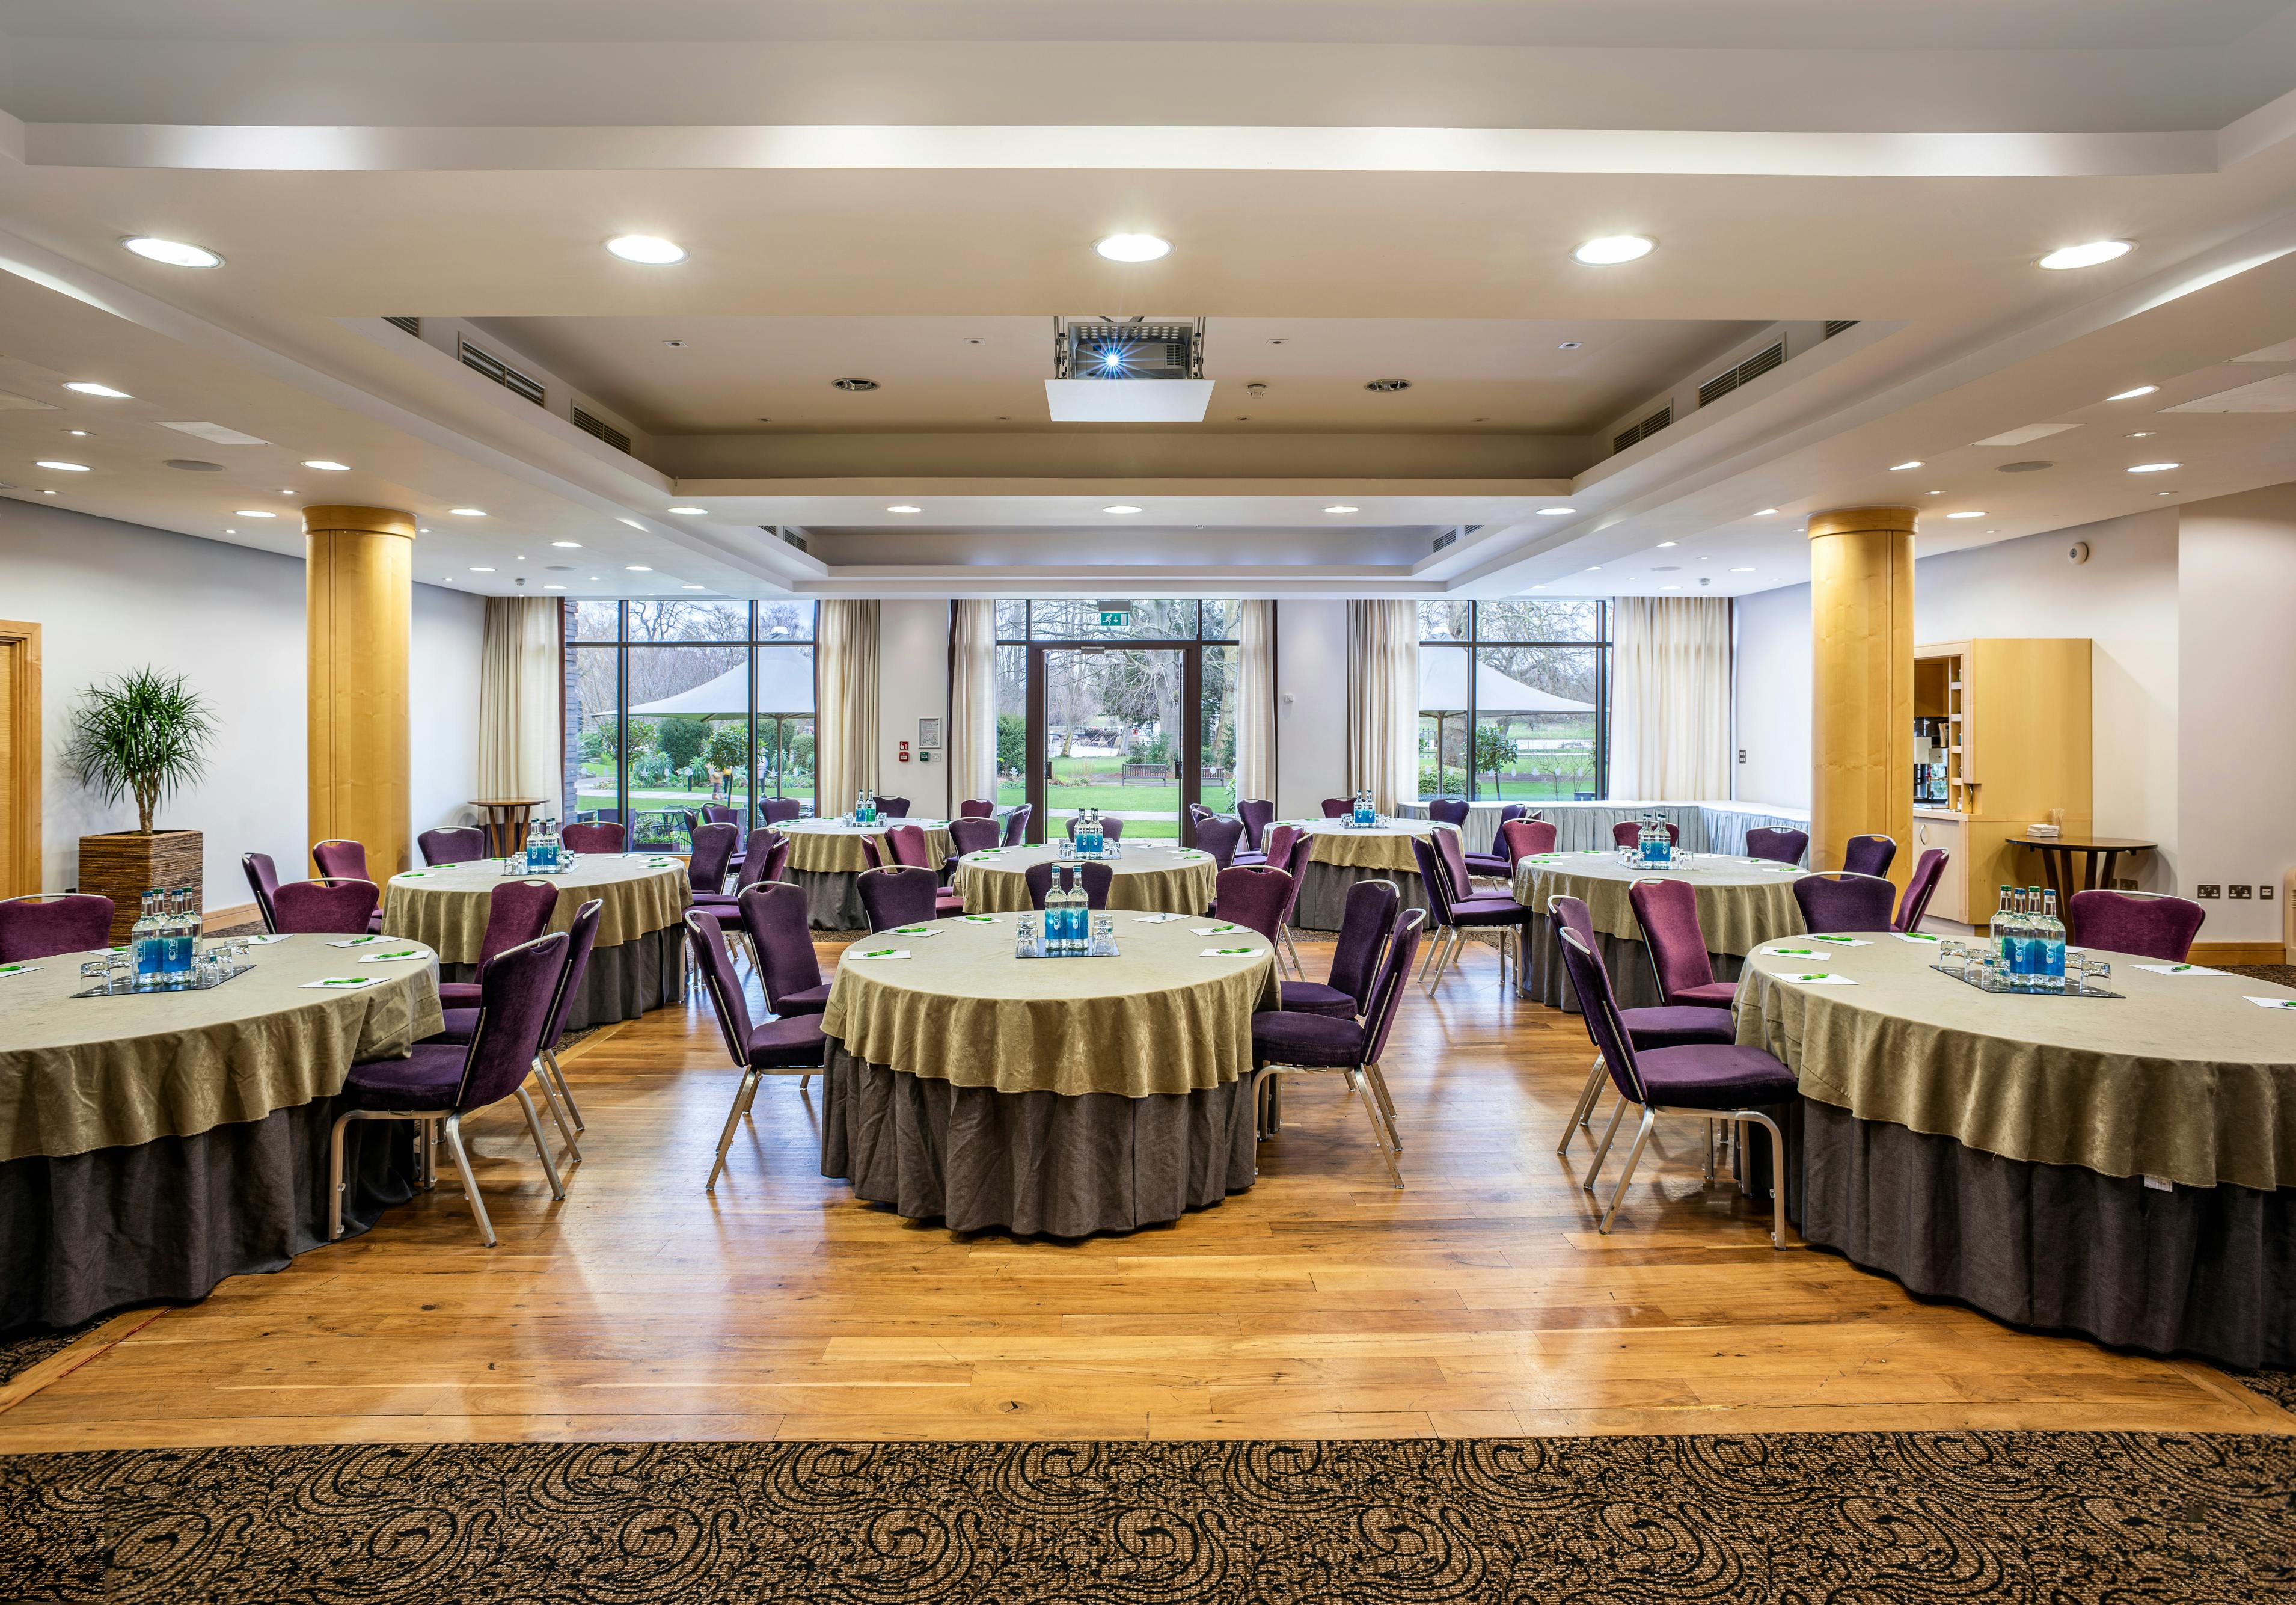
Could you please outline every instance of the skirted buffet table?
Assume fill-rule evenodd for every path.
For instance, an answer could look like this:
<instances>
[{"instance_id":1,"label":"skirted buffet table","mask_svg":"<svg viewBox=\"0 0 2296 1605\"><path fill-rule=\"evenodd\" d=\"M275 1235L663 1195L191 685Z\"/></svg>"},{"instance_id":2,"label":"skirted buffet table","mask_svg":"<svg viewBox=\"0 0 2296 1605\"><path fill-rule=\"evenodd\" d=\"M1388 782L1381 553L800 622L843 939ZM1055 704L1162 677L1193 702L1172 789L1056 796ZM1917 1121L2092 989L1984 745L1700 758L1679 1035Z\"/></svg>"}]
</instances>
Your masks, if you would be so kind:
<instances>
[{"instance_id":1,"label":"skirted buffet table","mask_svg":"<svg viewBox=\"0 0 2296 1605\"><path fill-rule=\"evenodd\" d=\"M791 852L783 878L801 887L806 893L809 925L816 929L840 931L866 930L868 922L855 884L867 866L861 844L865 838L873 841L882 863L894 861L884 842L884 832L898 826L914 825L924 829L931 864L938 868L955 851L944 819L894 819L860 827L841 819L804 819L772 827L789 839Z\"/></svg>"},{"instance_id":2,"label":"skirted buffet table","mask_svg":"<svg viewBox=\"0 0 2296 1605\"><path fill-rule=\"evenodd\" d=\"M962 858L953 885L962 896L967 913L1016 912L1032 908L1025 874L1038 863L1077 865L1087 861L1103 861L1112 873L1106 905L1111 910L1201 914L1213 901L1218 867L1210 853L1199 850L1154 843L1128 843L1120 845L1121 857L1099 860L1062 860L1054 845L984 849Z\"/></svg>"},{"instance_id":3,"label":"skirted buffet table","mask_svg":"<svg viewBox=\"0 0 2296 1605\"><path fill-rule=\"evenodd\" d=\"M1615 850L1603 849L1529 857L1517 863L1512 889L1517 900L1534 911L1525 968L1530 994L1541 1002L1576 1012L1580 1008L1565 978L1547 903L1554 895L1572 895L1585 901L1620 1008L1651 1007L1660 1002L1652 963L1628 893L1634 882L1646 877L1685 881L1695 888L1697 916L1717 980L1736 980L1748 953L1763 942L1807 930L1791 885L1804 871L1769 861L1695 853L1686 869L1660 870L1626 862Z\"/></svg>"}]
</instances>

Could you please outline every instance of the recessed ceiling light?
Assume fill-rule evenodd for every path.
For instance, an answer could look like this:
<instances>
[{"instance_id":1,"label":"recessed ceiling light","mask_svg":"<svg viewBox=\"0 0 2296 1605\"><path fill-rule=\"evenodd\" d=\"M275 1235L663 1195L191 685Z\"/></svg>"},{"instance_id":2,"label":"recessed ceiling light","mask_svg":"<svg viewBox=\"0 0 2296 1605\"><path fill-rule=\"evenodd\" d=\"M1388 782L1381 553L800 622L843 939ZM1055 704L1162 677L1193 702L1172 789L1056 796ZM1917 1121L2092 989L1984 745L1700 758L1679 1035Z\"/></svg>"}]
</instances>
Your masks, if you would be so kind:
<instances>
[{"instance_id":1,"label":"recessed ceiling light","mask_svg":"<svg viewBox=\"0 0 2296 1605\"><path fill-rule=\"evenodd\" d=\"M1923 466L1923 461L1918 459L1913 459L1892 465L1890 471L1894 472L1904 471Z\"/></svg>"},{"instance_id":2,"label":"recessed ceiling light","mask_svg":"<svg viewBox=\"0 0 2296 1605\"><path fill-rule=\"evenodd\" d=\"M148 259L176 267L210 268L223 266L224 259L218 253L196 245L152 236L131 236L122 239L121 243L131 251Z\"/></svg>"},{"instance_id":3,"label":"recessed ceiling light","mask_svg":"<svg viewBox=\"0 0 2296 1605\"><path fill-rule=\"evenodd\" d=\"M1128 263L1140 263L1159 259L1169 253L1171 247L1168 242L1154 235L1136 233L1118 233L1097 241L1094 249L1102 258L1113 261Z\"/></svg>"},{"instance_id":4,"label":"recessed ceiling light","mask_svg":"<svg viewBox=\"0 0 2296 1605\"><path fill-rule=\"evenodd\" d=\"M542 588L546 590L562 590L565 588L563 585L559 584L547 583Z\"/></svg>"},{"instance_id":5,"label":"recessed ceiling light","mask_svg":"<svg viewBox=\"0 0 2296 1605\"><path fill-rule=\"evenodd\" d=\"M1357 506L1349 505L1332 505L1323 509L1328 514L1346 514L1357 513L1360 509Z\"/></svg>"},{"instance_id":6,"label":"recessed ceiling light","mask_svg":"<svg viewBox=\"0 0 2296 1605\"><path fill-rule=\"evenodd\" d=\"M1976 518L1987 515L1983 510L1953 512L1946 514L1947 518L1957 520Z\"/></svg>"},{"instance_id":7,"label":"recessed ceiling light","mask_svg":"<svg viewBox=\"0 0 2296 1605\"><path fill-rule=\"evenodd\" d=\"M67 431L68 434L76 437L86 437L90 435L91 432L82 429L71 429Z\"/></svg>"},{"instance_id":8,"label":"recessed ceiling light","mask_svg":"<svg viewBox=\"0 0 2296 1605\"><path fill-rule=\"evenodd\" d=\"M1743 566L1740 567L1733 567L1729 572L1734 573L1744 573L1756 572L1754 568L1750 566Z\"/></svg>"},{"instance_id":9,"label":"recessed ceiling light","mask_svg":"<svg viewBox=\"0 0 2296 1605\"><path fill-rule=\"evenodd\" d=\"M1578 509L1569 506L1555 506L1537 509L1538 515L1546 516L1556 516L1574 514Z\"/></svg>"},{"instance_id":10,"label":"recessed ceiling light","mask_svg":"<svg viewBox=\"0 0 2296 1605\"><path fill-rule=\"evenodd\" d=\"M708 510L701 507L687 506L677 506L666 510L672 514L689 516L706 515Z\"/></svg>"},{"instance_id":11,"label":"recessed ceiling light","mask_svg":"<svg viewBox=\"0 0 2296 1605\"><path fill-rule=\"evenodd\" d=\"M686 260L687 252L673 242L661 237L644 235L628 235L611 238L606 243L606 249L621 259L645 265L673 265Z\"/></svg>"},{"instance_id":12,"label":"recessed ceiling light","mask_svg":"<svg viewBox=\"0 0 2296 1605\"><path fill-rule=\"evenodd\" d=\"M472 565L468 571L473 572L490 573L496 572L492 567Z\"/></svg>"},{"instance_id":13,"label":"recessed ceiling light","mask_svg":"<svg viewBox=\"0 0 2296 1605\"><path fill-rule=\"evenodd\" d=\"M256 509L238 509L234 511L235 516L266 519L275 517L276 514L271 511Z\"/></svg>"},{"instance_id":14,"label":"recessed ceiling light","mask_svg":"<svg viewBox=\"0 0 2296 1605\"><path fill-rule=\"evenodd\" d=\"M1656 543L1660 548L1671 548L1677 547L1678 543L1670 540Z\"/></svg>"},{"instance_id":15,"label":"recessed ceiling light","mask_svg":"<svg viewBox=\"0 0 2296 1605\"><path fill-rule=\"evenodd\" d=\"M670 349L685 349L687 342L682 340L675 339L669 339L663 342L664 346Z\"/></svg>"},{"instance_id":16,"label":"recessed ceiling light","mask_svg":"<svg viewBox=\"0 0 2296 1605\"><path fill-rule=\"evenodd\" d=\"M1138 514L1144 510L1139 506L1128 505L1115 505L1103 507L1104 514L1121 515Z\"/></svg>"},{"instance_id":17,"label":"recessed ceiling light","mask_svg":"<svg viewBox=\"0 0 2296 1605\"><path fill-rule=\"evenodd\" d=\"M1599 572L1601 565L1590 565L1586 572Z\"/></svg>"},{"instance_id":18,"label":"recessed ceiling light","mask_svg":"<svg viewBox=\"0 0 2296 1605\"><path fill-rule=\"evenodd\" d=\"M89 471L87 465L55 460L37 460L35 465L46 469L63 472L84 473Z\"/></svg>"},{"instance_id":19,"label":"recessed ceiling light","mask_svg":"<svg viewBox=\"0 0 2296 1605\"><path fill-rule=\"evenodd\" d=\"M1557 350L1569 350L1581 349L1584 342L1578 341L1568 341L1558 343Z\"/></svg>"},{"instance_id":20,"label":"recessed ceiling light","mask_svg":"<svg viewBox=\"0 0 2296 1605\"><path fill-rule=\"evenodd\" d=\"M899 514L921 514L922 508L915 505L901 504L888 506L886 510L890 513Z\"/></svg>"},{"instance_id":21,"label":"recessed ceiling light","mask_svg":"<svg viewBox=\"0 0 2296 1605\"><path fill-rule=\"evenodd\" d=\"M2148 473L2169 471L2180 467L2180 464L2174 462L2157 462L2131 466L2127 471L2132 473Z\"/></svg>"},{"instance_id":22,"label":"recessed ceiling light","mask_svg":"<svg viewBox=\"0 0 2296 1605\"><path fill-rule=\"evenodd\" d=\"M634 519L624 517L617 521L636 530L644 531L644 526L641 523Z\"/></svg>"},{"instance_id":23,"label":"recessed ceiling light","mask_svg":"<svg viewBox=\"0 0 2296 1605\"><path fill-rule=\"evenodd\" d=\"M1367 382L1363 388L1375 393L1398 393L1411 388L1413 382L1403 378L1384 378Z\"/></svg>"},{"instance_id":24,"label":"recessed ceiling light","mask_svg":"<svg viewBox=\"0 0 2296 1605\"><path fill-rule=\"evenodd\" d=\"M455 507L448 509L450 515L467 517L481 517L486 515L484 510L473 507Z\"/></svg>"},{"instance_id":25,"label":"recessed ceiling light","mask_svg":"<svg viewBox=\"0 0 2296 1605\"><path fill-rule=\"evenodd\" d=\"M874 391L881 388L878 382L864 377L843 377L832 381L832 387L849 393L865 393Z\"/></svg>"},{"instance_id":26,"label":"recessed ceiling light","mask_svg":"<svg viewBox=\"0 0 2296 1605\"><path fill-rule=\"evenodd\" d=\"M348 465L336 461L325 459L305 460L300 465L316 471L334 472L348 471Z\"/></svg>"},{"instance_id":27,"label":"recessed ceiling light","mask_svg":"<svg viewBox=\"0 0 2296 1605\"><path fill-rule=\"evenodd\" d=\"M85 395L110 399L133 399L127 393L97 382L67 382L62 388Z\"/></svg>"},{"instance_id":28,"label":"recessed ceiling light","mask_svg":"<svg viewBox=\"0 0 2296 1605\"><path fill-rule=\"evenodd\" d=\"M2156 393L2160 387L2152 384L2144 384L2106 397L2107 401L2119 401L2136 399Z\"/></svg>"},{"instance_id":29,"label":"recessed ceiling light","mask_svg":"<svg viewBox=\"0 0 2296 1605\"><path fill-rule=\"evenodd\" d=\"M2157 492L2155 496L2161 497L2169 497L2171 493L2164 490L2161 492Z\"/></svg>"},{"instance_id":30,"label":"recessed ceiling light","mask_svg":"<svg viewBox=\"0 0 2296 1605\"><path fill-rule=\"evenodd\" d=\"M690 591L699 591L707 588L702 586L695 584L687 584L681 587L683 589Z\"/></svg>"},{"instance_id":31,"label":"recessed ceiling light","mask_svg":"<svg viewBox=\"0 0 2296 1605\"><path fill-rule=\"evenodd\" d=\"M418 534L427 534L430 532L427 527L418 526Z\"/></svg>"},{"instance_id":32,"label":"recessed ceiling light","mask_svg":"<svg viewBox=\"0 0 2296 1605\"><path fill-rule=\"evenodd\" d=\"M291 488L284 488L278 493L286 496L292 496L299 495L299 491Z\"/></svg>"},{"instance_id":33,"label":"recessed ceiling light","mask_svg":"<svg viewBox=\"0 0 2296 1605\"><path fill-rule=\"evenodd\" d=\"M650 565L626 565L626 572L652 572Z\"/></svg>"},{"instance_id":34,"label":"recessed ceiling light","mask_svg":"<svg viewBox=\"0 0 2296 1605\"><path fill-rule=\"evenodd\" d=\"M2059 248L2038 259L2038 267L2054 270L2073 269L2098 265L2121 257L2134 249L2131 243L2120 240L2103 240Z\"/></svg>"},{"instance_id":35,"label":"recessed ceiling light","mask_svg":"<svg viewBox=\"0 0 2296 1605\"><path fill-rule=\"evenodd\" d=\"M1677 584L1665 584L1660 587L1661 591L1670 591L1678 590L1682 588Z\"/></svg>"},{"instance_id":36,"label":"recessed ceiling light","mask_svg":"<svg viewBox=\"0 0 2296 1605\"><path fill-rule=\"evenodd\" d=\"M1779 510L1775 507L1766 507L1761 509L1758 509L1755 514L1757 516L1765 516L1775 515Z\"/></svg>"},{"instance_id":37,"label":"recessed ceiling light","mask_svg":"<svg viewBox=\"0 0 2296 1605\"><path fill-rule=\"evenodd\" d=\"M1653 242L1647 237L1633 235L1619 235L1593 238L1583 243L1570 253L1575 260L1586 265L1616 265L1637 259L1648 254L1653 248Z\"/></svg>"},{"instance_id":38,"label":"recessed ceiling light","mask_svg":"<svg viewBox=\"0 0 2296 1605\"><path fill-rule=\"evenodd\" d=\"M552 546L555 547L568 549L579 549L581 543L578 542L562 540L551 542Z\"/></svg>"},{"instance_id":39,"label":"recessed ceiling light","mask_svg":"<svg viewBox=\"0 0 2296 1605\"><path fill-rule=\"evenodd\" d=\"M1944 494L1940 490L1931 490L1924 493L1931 496L1937 496Z\"/></svg>"}]
</instances>

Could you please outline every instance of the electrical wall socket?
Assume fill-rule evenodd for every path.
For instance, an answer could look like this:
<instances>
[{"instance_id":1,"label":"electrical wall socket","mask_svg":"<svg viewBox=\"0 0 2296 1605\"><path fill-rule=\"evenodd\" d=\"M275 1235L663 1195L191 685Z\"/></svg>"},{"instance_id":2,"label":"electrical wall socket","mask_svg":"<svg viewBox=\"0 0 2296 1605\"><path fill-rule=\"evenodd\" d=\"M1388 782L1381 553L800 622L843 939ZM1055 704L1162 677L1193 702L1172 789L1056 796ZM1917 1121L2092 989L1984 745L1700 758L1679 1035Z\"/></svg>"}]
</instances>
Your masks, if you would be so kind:
<instances>
[{"instance_id":1,"label":"electrical wall socket","mask_svg":"<svg viewBox=\"0 0 2296 1605\"><path fill-rule=\"evenodd\" d=\"M2197 898L2203 900L2216 900L2221 897L2221 889L2219 885L2204 883L2198 885L2196 889Z\"/></svg>"},{"instance_id":2,"label":"electrical wall socket","mask_svg":"<svg viewBox=\"0 0 2296 1605\"><path fill-rule=\"evenodd\" d=\"M2258 890L2259 899L2262 901L2272 901L2275 895L2275 889L2271 884L2259 884Z\"/></svg>"},{"instance_id":3,"label":"electrical wall socket","mask_svg":"<svg viewBox=\"0 0 2296 1605\"><path fill-rule=\"evenodd\" d=\"M2242 901L2251 899L2251 887L2246 884L2232 884L2227 890L2230 900Z\"/></svg>"}]
</instances>

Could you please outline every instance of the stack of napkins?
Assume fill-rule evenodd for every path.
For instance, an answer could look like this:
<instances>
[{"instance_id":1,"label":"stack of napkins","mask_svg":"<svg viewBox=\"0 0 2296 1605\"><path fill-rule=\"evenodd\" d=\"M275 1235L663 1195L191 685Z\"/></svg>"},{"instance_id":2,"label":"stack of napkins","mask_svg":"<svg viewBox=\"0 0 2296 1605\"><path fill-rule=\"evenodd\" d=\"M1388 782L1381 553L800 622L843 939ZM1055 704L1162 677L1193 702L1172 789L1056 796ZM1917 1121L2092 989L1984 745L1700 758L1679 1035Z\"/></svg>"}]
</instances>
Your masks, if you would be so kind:
<instances>
[{"instance_id":1,"label":"stack of napkins","mask_svg":"<svg viewBox=\"0 0 2296 1605\"><path fill-rule=\"evenodd\" d=\"M2027 835L2030 838L2046 840L2057 840L2062 835L2059 826L2042 823L2035 823L2028 826Z\"/></svg>"}]
</instances>

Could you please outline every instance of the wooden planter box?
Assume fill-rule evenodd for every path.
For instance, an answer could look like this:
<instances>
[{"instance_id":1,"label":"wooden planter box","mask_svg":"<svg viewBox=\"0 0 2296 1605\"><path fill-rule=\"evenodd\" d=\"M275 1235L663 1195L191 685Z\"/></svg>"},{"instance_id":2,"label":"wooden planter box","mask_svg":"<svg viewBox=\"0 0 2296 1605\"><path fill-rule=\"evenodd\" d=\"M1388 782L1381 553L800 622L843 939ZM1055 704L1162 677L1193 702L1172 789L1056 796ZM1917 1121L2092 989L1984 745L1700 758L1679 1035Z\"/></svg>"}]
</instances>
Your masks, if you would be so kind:
<instances>
[{"instance_id":1,"label":"wooden planter box","mask_svg":"<svg viewBox=\"0 0 2296 1605\"><path fill-rule=\"evenodd\" d=\"M110 939L114 945L127 942L135 920L139 917L141 895L147 890L192 887L195 910L202 907L203 845L201 833L191 830L167 830L146 833L131 831L85 836L80 839L78 891L110 897L115 905Z\"/></svg>"}]
</instances>

